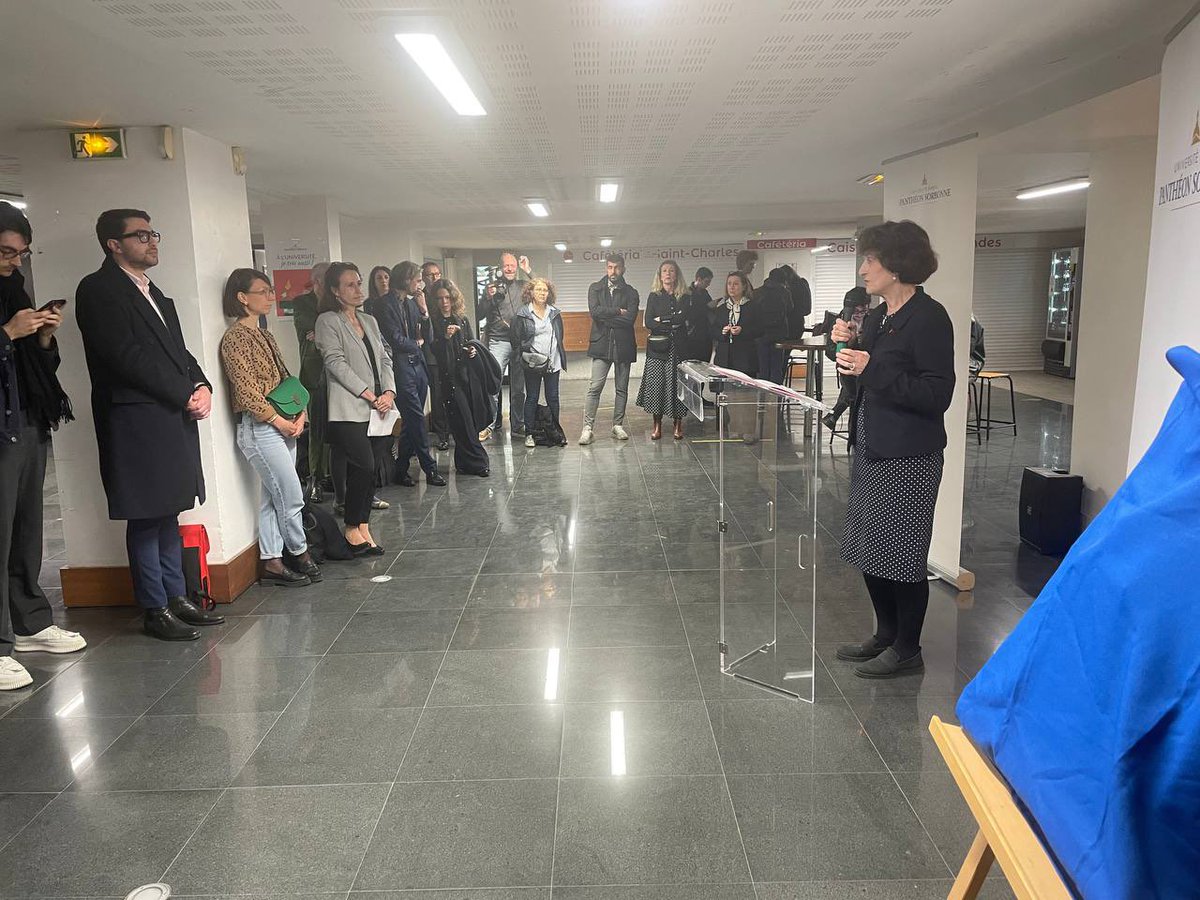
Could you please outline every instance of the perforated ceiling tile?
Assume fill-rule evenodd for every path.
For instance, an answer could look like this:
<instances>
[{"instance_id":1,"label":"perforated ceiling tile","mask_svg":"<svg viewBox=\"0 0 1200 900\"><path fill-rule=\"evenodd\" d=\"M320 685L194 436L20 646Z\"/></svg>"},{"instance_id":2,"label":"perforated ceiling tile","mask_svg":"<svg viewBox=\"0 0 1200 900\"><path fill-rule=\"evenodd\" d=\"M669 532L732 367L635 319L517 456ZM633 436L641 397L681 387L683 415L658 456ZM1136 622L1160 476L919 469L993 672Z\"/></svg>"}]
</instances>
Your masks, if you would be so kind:
<instances>
[{"instance_id":1,"label":"perforated ceiling tile","mask_svg":"<svg viewBox=\"0 0 1200 900\"><path fill-rule=\"evenodd\" d=\"M509 0L479 0L477 13L490 29L503 32L514 32L518 30L518 25L515 13Z\"/></svg>"},{"instance_id":2,"label":"perforated ceiling tile","mask_svg":"<svg viewBox=\"0 0 1200 900\"><path fill-rule=\"evenodd\" d=\"M698 8L696 15L696 22L703 26L719 26L728 24L736 7L735 3L728 0L710 0L701 4L697 4Z\"/></svg>"},{"instance_id":3,"label":"perforated ceiling tile","mask_svg":"<svg viewBox=\"0 0 1200 900\"><path fill-rule=\"evenodd\" d=\"M573 67L577 78L590 78L600 76L600 53L598 41L575 41L572 45Z\"/></svg>"},{"instance_id":4,"label":"perforated ceiling tile","mask_svg":"<svg viewBox=\"0 0 1200 900\"><path fill-rule=\"evenodd\" d=\"M803 23L811 21L822 6L822 0L792 0L781 14L780 19L780 24L788 24Z\"/></svg>"}]
</instances>

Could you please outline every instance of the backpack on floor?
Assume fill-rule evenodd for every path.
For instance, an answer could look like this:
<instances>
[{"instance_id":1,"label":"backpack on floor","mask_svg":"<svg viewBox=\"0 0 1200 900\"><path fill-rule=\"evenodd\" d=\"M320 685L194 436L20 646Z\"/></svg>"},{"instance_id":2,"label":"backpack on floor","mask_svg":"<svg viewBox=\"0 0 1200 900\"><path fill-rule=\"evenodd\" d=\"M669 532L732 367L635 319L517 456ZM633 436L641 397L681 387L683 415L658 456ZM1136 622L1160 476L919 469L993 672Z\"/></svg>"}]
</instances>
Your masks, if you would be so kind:
<instances>
[{"instance_id":1,"label":"backpack on floor","mask_svg":"<svg viewBox=\"0 0 1200 900\"><path fill-rule=\"evenodd\" d=\"M557 419L546 405L538 405L532 435L537 446L564 446L568 443L564 432Z\"/></svg>"},{"instance_id":2,"label":"backpack on floor","mask_svg":"<svg viewBox=\"0 0 1200 900\"><path fill-rule=\"evenodd\" d=\"M210 572L206 554L210 547L209 540L205 526L200 524L179 525L179 530L182 546L182 565L188 598L203 610L212 610L215 606L215 601L210 592Z\"/></svg>"},{"instance_id":3,"label":"backpack on floor","mask_svg":"<svg viewBox=\"0 0 1200 900\"><path fill-rule=\"evenodd\" d=\"M316 504L306 503L303 510L302 519L309 551L318 562L329 560L350 560L354 558L349 544L332 514Z\"/></svg>"}]
</instances>

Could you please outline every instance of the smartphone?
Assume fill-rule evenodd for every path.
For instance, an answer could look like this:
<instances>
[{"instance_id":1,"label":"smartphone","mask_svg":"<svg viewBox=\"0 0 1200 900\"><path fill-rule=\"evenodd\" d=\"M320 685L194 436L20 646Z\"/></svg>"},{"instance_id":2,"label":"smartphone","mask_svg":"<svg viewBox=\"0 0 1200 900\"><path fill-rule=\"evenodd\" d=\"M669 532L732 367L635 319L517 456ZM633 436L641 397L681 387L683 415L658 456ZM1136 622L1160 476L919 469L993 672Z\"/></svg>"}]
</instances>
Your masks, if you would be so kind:
<instances>
[{"instance_id":1,"label":"smartphone","mask_svg":"<svg viewBox=\"0 0 1200 900\"><path fill-rule=\"evenodd\" d=\"M50 301L39 308L38 312L59 312L68 302L66 298L61 298Z\"/></svg>"}]
</instances>

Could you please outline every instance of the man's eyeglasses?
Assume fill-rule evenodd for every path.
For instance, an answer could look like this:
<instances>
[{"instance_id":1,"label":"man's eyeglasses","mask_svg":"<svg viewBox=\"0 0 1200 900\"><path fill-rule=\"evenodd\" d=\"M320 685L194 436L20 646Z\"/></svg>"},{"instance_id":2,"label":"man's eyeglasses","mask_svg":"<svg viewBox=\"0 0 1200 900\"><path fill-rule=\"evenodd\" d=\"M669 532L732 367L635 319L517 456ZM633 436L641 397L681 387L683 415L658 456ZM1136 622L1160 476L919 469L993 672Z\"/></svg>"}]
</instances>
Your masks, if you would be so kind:
<instances>
[{"instance_id":1,"label":"man's eyeglasses","mask_svg":"<svg viewBox=\"0 0 1200 900\"><path fill-rule=\"evenodd\" d=\"M32 251L29 247L23 250L17 250L13 248L0 246L0 258L7 260L13 260L19 258L22 260L29 260L32 255Z\"/></svg>"},{"instance_id":2,"label":"man's eyeglasses","mask_svg":"<svg viewBox=\"0 0 1200 900\"><path fill-rule=\"evenodd\" d=\"M139 230L120 235L120 239L137 238L138 241L144 244L148 244L152 238L156 243L161 241L161 235L158 231Z\"/></svg>"}]
</instances>

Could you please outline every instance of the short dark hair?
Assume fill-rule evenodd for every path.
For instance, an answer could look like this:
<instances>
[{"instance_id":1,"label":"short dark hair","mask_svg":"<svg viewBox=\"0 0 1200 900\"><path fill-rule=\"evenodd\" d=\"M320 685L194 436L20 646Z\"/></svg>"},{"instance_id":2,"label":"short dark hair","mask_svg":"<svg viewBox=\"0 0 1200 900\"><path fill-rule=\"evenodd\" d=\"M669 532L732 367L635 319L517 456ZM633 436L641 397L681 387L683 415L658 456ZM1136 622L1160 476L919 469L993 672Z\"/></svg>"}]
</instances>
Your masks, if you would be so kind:
<instances>
[{"instance_id":1,"label":"short dark hair","mask_svg":"<svg viewBox=\"0 0 1200 900\"><path fill-rule=\"evenodd\" d=\"M6 201L0 201L0 232L13 231L20 235L27 245L32 243L32 230L28 219L20 209Z\"/></svg>"},{"instance_id":2,"label":"short dark hair","mask_svg":"<svg viewBox=\"0 0 1200 900\"><path fill-rule=\"evenodd\" d=\"M404 261L394 265L390 274L390 289L395 292L403 299L404 293L408 281L421 275L421 270L414 261Z\"/></svg>"},{"instance_id":3,"label":"short dark hair","mask_svg":"<svg viewBox=\"0 0 1200 900\"><path fill-rule=\"evenodd\" d=\"M334 290L338 286L341 276L349 270L361 276L358 266L351 262L332 262L324 276L325 295L321 302L324 307L319 312L340 310L341 306L334 294Z\"/></svg>"},{"instance_id":4,"label":"short dark hair","mask_svg":"<svg viewBox=\"0 0 1200 900\"><path fill-rule=\"evenodd\" d=\"M714 275L713 271L707 267L700 267L696 272L695 279L712 279Z\"/></svg>"},{"instance_id":5,"label":"short dark hair","mask_svg":"<svg viewBox=\"0 0 1200 900\"><path fill-rule=\"evenodd\" d=\"M258 270L250 268L240 268L234 270L228 278L223 289L222 304L224 315L229 318L241 318L247 314L246 308L238 299L237 295L241 292L248 292L255 281L262 280L270 287L272 282L266 274Z\"/></svg>"},{"instance_id":6,"label":"short dark hair","mask_svg":"<svg viewBox=\"0 0 1200 900\"><path fill-rule=\"evenodd\" d=\"M125 224L128 219L141 218L151 222L150 216L146 211L132 208L109 209L101 213L97 220L96 227L96 235L99 243L106 256L111 256L111 252L107 246L107 240L120 240L125 231Z\"/></svg>"},{"instance_id":7,"label":"short dark hair","mask_svg":"<svg viewBox=\"0 0 1200 900\"><path fill-rule=\"evenodd\" d=\"M843 304L843 309L870 305L870 296L864 286L855 286L845 293Z\"/></svg>"},{"instance_id":8,"label":"short dark hair","mask_svg":"<svg viewBox=\"0 0 1200 900\"><path fill-rule=\"evenodd\" d=\"M910 220L904 220L899 222L889 221L865 229L859 236L857 246L859 254L872 254L885 269L895 274L900 282L910 285L921 285L938 270L938 261L927 232L918 224Z\"/></svg>"},{"instance_id":9,"label":"short dark hair","mask_svg":"<svg viewBox=\"0 0 1200 900\"><path fill-rule=\"evenodd\" d=\"M746 264L750 262L757 262L759 258L757 251L749 249L744 249L737 252L735 257L735 261L738 271L745 271Z\"/></svg>"},{"instance_id":10,"label":"short dark hair","mask_svg":"<svg viewBox=\"0 0 1200 900\"><path fill-rule=\"evenodd\" d=\"M423 278L425 272L428 267L433 266L437 267L440 272L441 270L441 266L439 262L435 260L427 260L422 263L420 270Z\"/></svg>"},{"instance_id":11,"label":"short dark hair","mask_svg":"<svg viewBox=\"0 0 1200 900\"><path fill-rule=\"evenodd\" d=\"M619 265L623 271L626 267L626 262L624 257L622 254L613 252L606 255L605 259L606 263L613 263Z\"/></svg>"}]
</instances>

